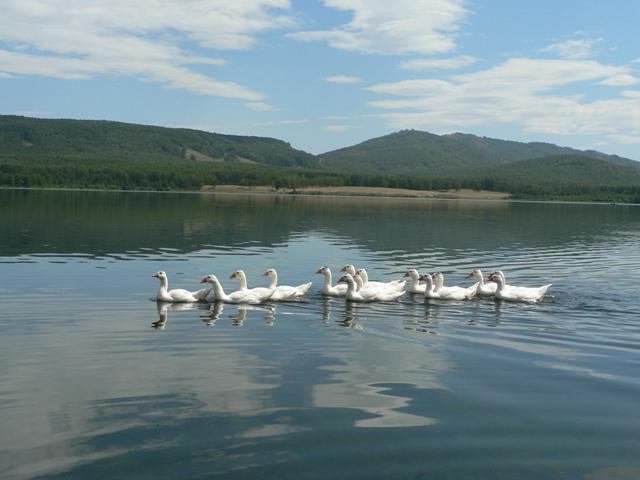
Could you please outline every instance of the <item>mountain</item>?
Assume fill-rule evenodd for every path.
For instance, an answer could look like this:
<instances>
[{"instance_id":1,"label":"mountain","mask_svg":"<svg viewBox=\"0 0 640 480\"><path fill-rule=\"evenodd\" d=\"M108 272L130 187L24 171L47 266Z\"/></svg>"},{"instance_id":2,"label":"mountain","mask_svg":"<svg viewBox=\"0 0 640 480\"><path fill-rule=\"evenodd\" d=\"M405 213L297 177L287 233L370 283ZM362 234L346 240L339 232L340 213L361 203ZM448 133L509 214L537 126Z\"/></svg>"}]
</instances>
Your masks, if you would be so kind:
<instances>
[{"instance_id":1,"label":"mountain","mask_svg":"<svg viewBox=\"0 0 640 480\"><path fill-rule=\"evenodd\" d=\"M321 165L329 170L335 170L365 173L413 175L455 175L472 170L502 166L518 161L551 156L568 155L576 155L603 160L608 163L617 165L640 168L640 162L594 151L583 151L541 142L526 143L501 140L460 133L440 135L414 130L405 130L369 140L357 145L325 153L319 156Z\"/></svg>"},{"instance_id":2,"label":"mountain","mask_svg":"<svg viewBox=\"0 0 640 480\"><path fill-rule=\"evenodd\" d=\"M55 119L40 119L16 116L0 115L0 155L51 155L80 157L97 156L104 159L183 159L206 162L224 162L255 163L286 167L318 167L318 160L314 155L292 148L290 144L280 140L264 137L225 135L189 129L150 126L107 121Z\"/></svg>"}]
</instances>

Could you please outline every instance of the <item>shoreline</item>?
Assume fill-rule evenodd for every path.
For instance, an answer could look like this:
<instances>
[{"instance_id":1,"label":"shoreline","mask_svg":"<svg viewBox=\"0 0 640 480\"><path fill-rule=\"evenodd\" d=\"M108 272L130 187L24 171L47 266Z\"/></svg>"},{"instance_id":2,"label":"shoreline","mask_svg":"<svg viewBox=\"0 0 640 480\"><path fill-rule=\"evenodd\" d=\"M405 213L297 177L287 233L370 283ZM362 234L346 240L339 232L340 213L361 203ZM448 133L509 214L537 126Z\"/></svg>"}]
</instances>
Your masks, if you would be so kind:
<instances>
[{"instance_id":1,"label":"shoreline","mask_svg":"<svg viewBox=\"0 0 640 480\"><path fill-rule=\"evenodd\" d=\"M569 204L583 204L609 206L640 206L639 203L607 202L591 200L531 199L513 199L510 194L503 192L479 191L465 189L444 191L398 189L382 187L307 187L294 191L287 189L275 190L270 186L219 185L214 187L205 186L198 190L138 190L64 187L12 187L0 186L0 190L49 191L124 193L184 194L215 195L244 195L294 197L351 198L426 200L470 201L516 203L546 203Z\"/></svg>"}]
</instances>

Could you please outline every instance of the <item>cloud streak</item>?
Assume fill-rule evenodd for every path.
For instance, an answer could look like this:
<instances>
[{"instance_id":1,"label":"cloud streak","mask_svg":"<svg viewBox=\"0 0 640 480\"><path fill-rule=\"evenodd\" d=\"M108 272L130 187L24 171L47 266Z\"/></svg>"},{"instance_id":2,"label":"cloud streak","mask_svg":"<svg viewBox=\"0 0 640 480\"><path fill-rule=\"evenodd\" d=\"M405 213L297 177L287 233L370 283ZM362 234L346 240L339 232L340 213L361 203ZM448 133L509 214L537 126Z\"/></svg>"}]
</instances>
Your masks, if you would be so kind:
<instances>
[{"instance_id":1,"label":"cloud streak","mask_svg":"<svg viewBox=\"0 0 640 480\"><path fill-rule=\"evenodd\" d=\"M302 41L319 41L328 43L331 47L364 53L396 54L409 53L431 54L449 52L455 48L455 35L461 23L466 17L468 13L461 0L423 0L419 2L412 0L398 0L391 2L384 0L323 0L324 5L329 8L352 13L352 18L350 22L328 30L300 31L289 36Z\"/></svg>"},{"instance_id":2,"label":"cloud streak","mask_svg":"<svg viewBox=\"0 0 640 480\"><path fill-rule=\"evenodd\" d=\"M4 44L0 52L0 75L38 75L69 79L84 79L99 75L123 75L161 83L168 87L186 90L197 94L219 96L257 102L263 99L263 95L234 82L218 80L194 68L194 64L209 65L224 65L222 58L192 53L194 49L238 50L251 48L256 41L255 36L264 31L291 26L294 22L286 15L281 13L289 8L289 0L262 0L229 2L218 0L141 0L134 2L119 0L85 2L81 0L5 0L2 8L3 20L0 24L0 39Z\"/></svg>"},{"instance_id":3,"label":"cloud streak","mask_svg":"<svg viewBox=\"0 0 640 480\"><path fill-rule=\"evenodd\" d=\"M579 93L558 93L559 89L566 90L583 82L617 85L631 84L630 68L626 66L613 66L587 60L552 60L521 58L513 58L491 68L471 73L453 76L446 80L426 78L379 84L368 87L369 91L390 97L370 102L371 106L386 110L386 118L394 128L423 128L432 130L447 131L476 126L507 124L521 125L526 131L549 134L578 134L601 135L616 141L640 136L640 98L635 91L629 91L617 97L588 101Z\"/></svg>"}]
</instances>

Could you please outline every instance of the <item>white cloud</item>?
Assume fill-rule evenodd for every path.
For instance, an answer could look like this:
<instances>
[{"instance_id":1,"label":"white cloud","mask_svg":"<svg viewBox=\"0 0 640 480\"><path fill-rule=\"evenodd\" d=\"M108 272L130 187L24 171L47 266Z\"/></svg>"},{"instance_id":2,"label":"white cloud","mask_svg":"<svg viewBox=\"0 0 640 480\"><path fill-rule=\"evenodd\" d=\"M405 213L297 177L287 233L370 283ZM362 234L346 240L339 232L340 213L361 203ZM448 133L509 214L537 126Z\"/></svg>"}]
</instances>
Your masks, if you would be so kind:
<instances>
[{"instance_id":1,"label":"white cloud","mask_svg":"<svg viewBox=\"0 0 640 480\"><path fill-rule=\"evenodd\" d=\"M461 55L456 57L446 58L426 58L414 59L403 62L400 64L400 68L410 70L447 69L459 69L473 64L478 61L475 57L467 55Z\"/></svg>"},{"instance_id":2,"label":"white cloud","mask_svg":"<svg viewBox=\"0 0 640 480\"><path fill-rule=\"evenodd\" d=\"M269 111L274 110L272 106L264 102L248 102L244 105L248 108L255 111Z\"/></svg>"},{"instance_id":3,"label":"white cloud","mask_svg":"<svg viewBox=\"0 0 640 480\"><path fill-rule=\"evenodd\" d=\"M356 76L344 75L335 75L333 76L328 76L323 78L324 81L332 83L345 84L353 84L361 82L360 78Z\"/></svg>"},{"instance_id":4,"label":"white cloud","mask_svg":"<svg viewBox=\"0 0 640 480\"><path fill-rule=\"evenodd\" d=\"M598 44L602 42L603 38L575 38L552 44L541 50L541 51L555 54L563 58L572 59L584 59L592 57L594 54L594 47Z\"/></svg>"},{"instance_id":5,"label":"white cloud","mask_svg":"<svg viewBox=\"0 0 640 480\"><path fill-rule=\"evenodd\" d=\"M579 85L599 83L629 75L629 66L612 66L586 60L553 60L513 58L491 68L471 73L451 76L448 80L418 79L374 85L367 90L392 97L371 102L369 105L390 111L385 115L393 128L419 128L442 132L477 126L504 124L519 125L526 131L551 134L585 134L600 135L611 139L640 137L640 97L635 90L629 90L614 98L587 102L581 92ZM575 87L575 94L557 93L558 88L568 91Z\"/></svg>"},{"instance_id":6,"label":"white cloud","mask_svg":"<svg viewBox=\"0 0 640 480\"><path fill-rule=\"evenodd\" d=\"M82 79L104 74L129 76L162 83L169 87L187 90L195 93L258 101L262 99L262 95L234 82L218 80L193 68L194 64L221 65L223 59L190 53L196 45L201 49L247 49L254 45L256 35L266 30L293 25L290 17L276 12L289 8L289 0L247 0L232 2L224 0L140 0L133 2L126 0L98 0L90 2L76 0L4 0L2 10L3 20L0 24L0 39L6 45L0 52L0 73L12 75L39 75L70 79Z\"/></svg>"},{"instance_id":7,"label":"white cloud","mask_svg":"<svg viewBox=\"0 0 640 480\"><path fill-rule=\"evenodd\" d=\"M633 85L639 82L638 78L628 74L621 74L607 79L600 82L598 82L602 85L613 86L626 86Z\"/></svg>"},{"instance_id":8,"label":"white cloud","mask_svg":"<svg viewBox=\"0 0 640 480\"><path fill-rule=\"evenodd\" d=\"M354 127L350 125L340 124L332 124L330 125L326 125L324 128L325 131L336 133L344 132L349 130L353 128Z\"/></svg>"},{"instance_id":9,"label":"white cloud","mask_svg":"<svg viewBox=\"0 0 640 480\"><path fill-rule=\"evenodd\" d=\"M468 13L461 0L396 0L392 2L385 0L323 0L324 6L343 11L352 12L351 22L329 30L304 31L289 35L302 41L323 41L336 48L366 53L383 53L387 54L410 53L430 54L448 52L455 48L455 35L461 23L466 17Z\"/></svg>"}]
</instances>

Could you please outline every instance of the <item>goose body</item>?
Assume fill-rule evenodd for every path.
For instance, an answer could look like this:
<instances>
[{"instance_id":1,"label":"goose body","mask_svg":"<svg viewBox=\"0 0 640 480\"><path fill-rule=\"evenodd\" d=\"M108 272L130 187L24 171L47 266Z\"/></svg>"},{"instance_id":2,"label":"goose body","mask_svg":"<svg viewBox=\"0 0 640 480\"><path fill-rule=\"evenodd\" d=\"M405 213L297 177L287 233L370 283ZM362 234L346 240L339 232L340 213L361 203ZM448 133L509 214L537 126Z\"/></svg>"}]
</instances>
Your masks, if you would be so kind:
<instances>
[{"instance_id":1,"label":"goose body","mask_svg":"<svg viewBox=\"0 0 640 480\"><path fill-rule=\"evenodd\" d=\"M277 286L278 278L277 273L275 269L269 269L263 275L270 277L271 282L268 288L271 289L275 289L269 299L275 301L282 301L291 300L303 296L308 291L312 284L312 282L305 283L297 286Z\"/></svg>"},{"instance_id":2,"label":"goose body","mask_svg":"<svg viewBox=\"0 0 640 480\"><path fill-rule=\"evenodd\" d=\"M339 280L339 283L346 283L347 285L346 299L349 301L358 302L375 302L394 301L404 294L404 291L390 291L371 289L367 289L357 290L357 286L356 282L351 274L347 273Z\"/></svg>"},{"instance_id":3,"label":"goose body","mask_svg":"<svg viewBox=\"0 0 640 480\"><path fill-rule=\"evenodd\" d=\"M434 292L438 294L438 298L452 300L467 300L471 299L476 295L478 283L466 288L457 286L445 287L444 284L444 275L440 272L433 275L434 285Z\"/></svg>"},{"instance_id":4,"label":"goose body","mask_svg":"<svg viewBox=\"0 0 640 480\"><path fill-rule=\"evenodd\" d=\"M205 301L208 294L210 294L211 289L207 288L195 291L190 291L183 289L168 289L168 279L167 274L163 271L159 271L151 275L160 280L160 286L155 297L157 301L172 303L183 303Z\"/></svg>"},{"instance_id":5,"label":"goose body","mask_svg":"<svg viewBox=\"0 0 640 480\"><path fill-rule=\"evenodd\" d=\"M497 289L495 295L496 298L507 301L533 303L541 301L549 288L552 284L545 285L540 287L518 287L506 285L506 281L503 273L499 271L491 274L489 278L497 283Z\"/></svg>"},{"instance_id":6,"label":"goose body","mask_svg":"<svg viewBox=\"0 0 640 480\"><path fill-rule=\"evenodd\" d=\"M261 293L248 289L240 290L235 291L229 294L225 293L221 284L215 275L206 275L201 281L201 283L208 283L212 285L215 295L216 301L234 304L240 304L244 303L251 304L256 304L261 303L266 300L265 295Z\"/></svg>"},{"instance_id":7,"label":"goose body","mask_svg":"<svg viewBox=\"0 0 640 480\"><path fill-rule=\"evenodd\" d=\"M469 273L467 277L473 277L478 285L476 294L484 296L491 296L495 295L497 288L497 284L492 281L485 283L483 275L481 269L475 269Z\"/></svg>"},{"instance_id":8,"label":"goose body","mask_svg":"<svg viewBox=\"0 0 640 480\"><path fill-rule=\"evenodd\" d=\"M363 283L362 288L379 289L384 290L399 291L403 291L406 282L403 280L395 280L386 282L372 281L369 280L367 271L363 268L359 268L361 269L356 270L356 275L362 279Z\"/></svg>"},{"instance_id":9,"label":"goose body","mask_svg":"<svg viewBox=\"0 0 640 480\"><path fill-rule=\"evenodd\" d=\"M345 296L347 291L347 283L337 284L332 287L332 274L330 268L325 266L319 268L316 272L316 274L322 274L324 278L323 279L323 283L320 290L321 294L328 296Z\"/></svg>"},{"instance_id":10,"label":"goose body","mask_svg":"<svg viewBox=\"0 0 640 480\"><path fill-rule=\"evenodd\" d=\"M246 273L242 270L237 270L230 275L229 279L235 279L239 281L239 291L244 291L249 292L253 295L257 296L261 302L270 299L275 291L275 287L257 287L249 289L247 285Z\"/></svg>"}]
</instances>

